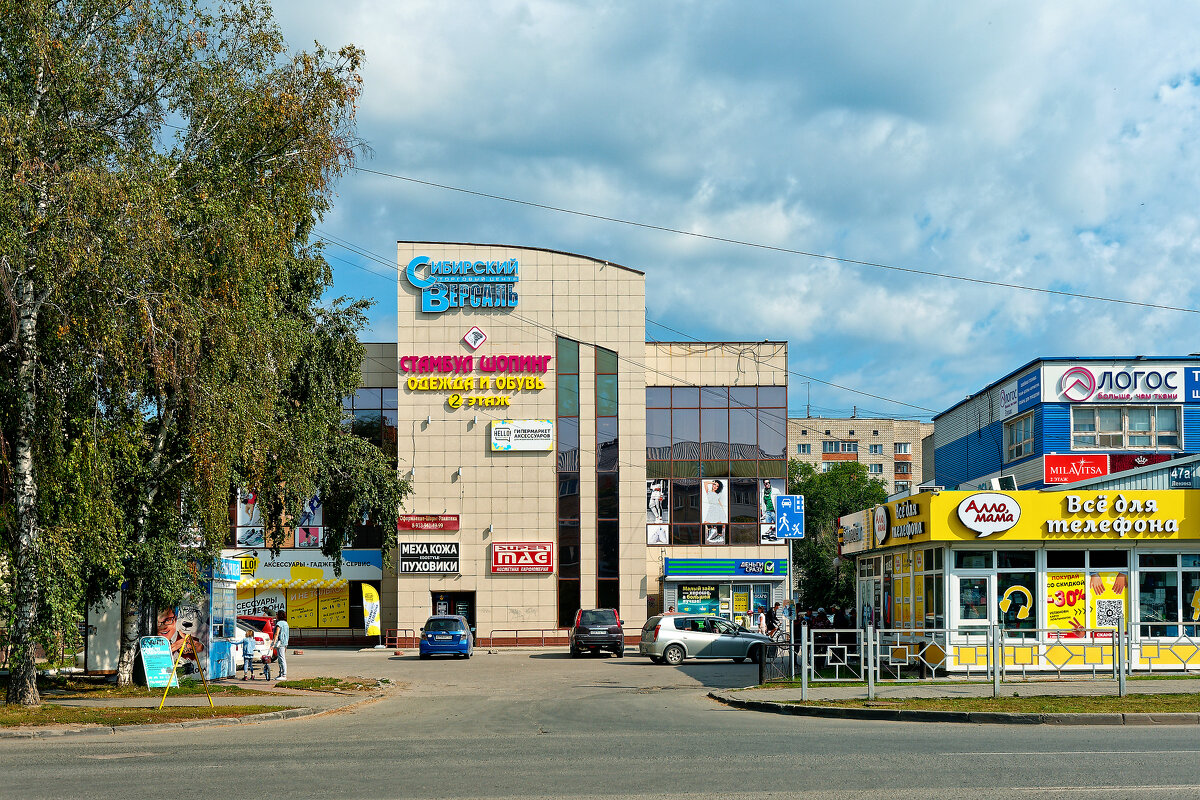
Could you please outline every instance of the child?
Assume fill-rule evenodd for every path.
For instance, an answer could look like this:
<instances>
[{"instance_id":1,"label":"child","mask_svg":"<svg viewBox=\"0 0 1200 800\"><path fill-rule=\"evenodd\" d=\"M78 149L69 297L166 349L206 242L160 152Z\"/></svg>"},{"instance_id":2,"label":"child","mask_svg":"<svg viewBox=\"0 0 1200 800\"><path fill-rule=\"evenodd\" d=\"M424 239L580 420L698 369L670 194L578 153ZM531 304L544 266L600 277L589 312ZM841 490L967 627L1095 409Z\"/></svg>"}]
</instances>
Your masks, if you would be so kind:
<instances>
[{"instance_id":1,"label":"child","mask_svg":"<svg viewBox=\"0 0 1200 800\"><path fill-rule=\"evenodd\" d=\"M255 641L252 635L248 631L242 641L243 669L243 681L250 680L254 680L253 672L254 650Z\"/></svg>"}]
</instances>

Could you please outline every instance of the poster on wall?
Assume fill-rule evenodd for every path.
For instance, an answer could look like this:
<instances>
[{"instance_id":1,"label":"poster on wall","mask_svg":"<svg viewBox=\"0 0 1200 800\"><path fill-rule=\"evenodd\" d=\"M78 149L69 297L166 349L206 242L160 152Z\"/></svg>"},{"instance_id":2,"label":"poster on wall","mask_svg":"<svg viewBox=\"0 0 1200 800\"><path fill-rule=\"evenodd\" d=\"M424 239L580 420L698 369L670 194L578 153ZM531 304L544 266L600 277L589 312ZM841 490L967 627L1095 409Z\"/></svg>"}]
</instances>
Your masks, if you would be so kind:
<instances>
[{"instance_id":1,"label":"poster on wall","mask_svg":"<svg viewBox=\"0 0 1200 800\"><path fill-rule=\"evenodd\" d=\"M459 572L459 557L460 551L458 542L399 542L398 572L402 574L422 573L431 574L455 574Z\"/></svg>"},{"instance_id":2,"label":"poster on wall","mask_svg":"<svg viewBox=\"0 0 1200 800\"><path fill-rule=\"evenodd\" d=\"M1120 620L1127 612L1127 575L1123 572L1102 572L1089 575L1088 586L1088 601L1090 628L1117 628ZM1101 632L1092 634L1093 638L1109 638L1111 634Z\"/></svg>"},{"instance_id":3,"label":"poster on wall","mask_svg":"<svg viewBox=\"0 0 1200 800\"><path fill-rule=\"evenodd\" d=\"M761 491L760 514L760 523L768 523L772 525L776 524L776 514L778 498L785 493L785 481L781 479L762 479L760 485Z\"/></svg>"},{"instance_id":4,"label":"poster on wall","mask_svg":"<svg viewBox=\"0 0 1200 800\"><path fill-rule=\"evenodd\" d=\"M239 491L237 506L237 527L263 526L262 520L259 513L258 496L255 491Z\"/></svg>"},{"instance_id":5,"label":"poster on wall","mask_svg":"<svg viewBox=\"0 0 1200 800\"><path fill-rule=\"evenodd\" d=\"M265 529L261 527L240 527L237 529L236 542L237 547L246 548L262 547L265 546Z\"/></svg>"},{"instance_id":6,"label":"poster on wall","mask_svg":"<svg viewBox=\"0 0 1200 800\"><path fill-rule=\"evenodd\" d=\"M669 545L669 525L647 525L647 545Z\"/></svg>"},{"instance_id":7,"label":"poster on wall","mask_svg":"<svg viewBox=\"0 0 1200 800\"><path fill-rule=\"evenodd\" d=\"M321 548L321 535L322 529L315 527L296 528L296 547L301 548Z\"/></svg>"},{"instance_id":8,"label":"poster on wall","mask_svg":"<svg viewBox=\"0 0 1200 800\"><path fill-rule=\"evenodd\" d=\"M717 614L719 606L718 588L716 584L680 584L678 588L677 609L680 613L691 614Z\"/></svg>"},{"instance_id":9,"label":"poster on wall","mask_svg":"<svg viewBox=\"0 0 1200 800\"><path fill-rule=\"evenodd\" d=\"M726 533L727 525L704 524L704 543L712 545L725 545L727 540Z\"/></svg>"},{"instance_id":10,"label":"poster on wall","mask_svg":"<svg viewBox=\"0 0 1200 800\"><path fill-rule=\"evenodd\" d=\"M286 593L286 609L289 625L294 628L318 627L318 600L321 590L308 588L302 589L289 589Z\"/></svg>"},{"instance_id":11,"label":"poster on wall","mask_svg":"<svg viewBox=\"0 0 1200 800\"><path fill-rule=\"evenodd\" d=\"M729 522L728 509L728 479L705 479L701 482L702 498L702 517L701 522L707 524L724 524Z\"/></svg>"},{"instance_id":12,"label":"poster on wall","mask_svg":"<svg viewBox=\"0 0 1200 800\"><path fill-rule=\"evenodd\" d=\"M1086 627L1086 576L1081 572L1052 572L1046 574L1047 620L1047 627L1057 633L1051 634L1057 638L1082 638Z\"/></svg>"},{"instance_id":13,"label":"poster on wall","mask_svg":"<svg viewBox=\"0 0 1200 800\"><path fill-rule=\"evenodd\" d=\"M207 605L202 598L186 598L180 605L158 610L155 633L168 641L173 656L183 653L177 670L182 674L189 674L198 671L197 664L207 664L207 655L211 643L207 610Z\"/></svg>"},{"instance_id":14,"label":"poster on wall","mask_svg":"<svg viewBox=\"0 0 1200 800\"><path fill-rule=\"evenodd\" d=\"M318 627L339 628L349 627L349 586L344 586L339 588L320 590L318 602L318 616L317 623Z\"/></svg>"},{"instance_id":15,"label":"poster on wall","mask_svg":"<svg viewBox=\"0 0 1200 800\"><path fill-rule=\"evenodd\" d=\"M553 420L545 419L535 420L502 420L493 421L490 426L491 436L491 452L521 451L550 451L554 449Z\"/></svg>"},{"instance_id":16,"label":"poster on wall","mask_svg":"<svg viewBox=\"0 0 1200 800\"><path fill-rule=\"evenodd\" d=\"M258 588L238 586L237 591L237 616L269 616L274 617L277 611L286 610L285 590L281 588Z\"/></svg>"},{"instance_id":17,"label":"poster on wall","mask_svg":"<svg viewBox=\"0 0 1200 800\"><path fill-rule=\"evenodd\" d=\"M782 545L786 543L786 539L778 536L775 523L762 523L759 525L760 537L760 545Z\"/></svg>"},{"instance_id":18,"label":"poster on wall","mask_svg":"<svg viewBox=\"0 0 1200 800\"><path fill-rule=\"evenodd\" d=\"M665 524L670 522L669 507L669 482L665 480L647 481L647 524Z\"/></svg>"}]
</instances>

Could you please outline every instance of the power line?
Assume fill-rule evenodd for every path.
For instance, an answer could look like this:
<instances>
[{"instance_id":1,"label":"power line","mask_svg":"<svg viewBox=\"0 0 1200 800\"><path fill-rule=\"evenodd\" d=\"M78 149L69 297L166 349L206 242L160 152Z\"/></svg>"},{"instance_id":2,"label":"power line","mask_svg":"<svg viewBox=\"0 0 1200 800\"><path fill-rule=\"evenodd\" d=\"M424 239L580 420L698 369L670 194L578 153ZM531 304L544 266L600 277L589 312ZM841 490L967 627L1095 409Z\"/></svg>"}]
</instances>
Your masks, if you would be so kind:
<instances>
[{"instance_id":1,"label":"power line","mask_svg":"<svg viewBox=\"0 0 1200 800\"><path fill-rule=\"evenodd\" d=\"M1121 304L1144 308L1200 314L1200 309L1164 305L1111 297L1099 296L1000 281L995 281L955 274L938 272L843 257L695 232L615 217L586 212L458 187L353 165L353 170L468 195L581 217L738 246L896 272L1064 297Z\"/></svg>"},{"instance_id":2,"label":"power line","mask_svg":"<svg viewBox=\"0 0 1200 800\"><path fill-rule=\"evenodd\" d=\"M314 233L328 243L343 248L360 256L384 265L398 274L399 267L381 256L344 239L320 230L314 230ZM788 374L867 397L931 413L937 413L931 409L856 389L810 376L790 369L785 369ZM692 335L646 317L646 322L653 324L685 337L698 344L713 344L724 347L727 343L708 343ZM556 335L561 335L558 330L513 312L512 316ZM651 370L673 380L677 380L686 385L692 385L676 376L667 375L657 370ZM751 354L746 356L760 365L763 363ZM644 364L634 364L644 369L651 369ZM344 263L356 266L350 262L340 259ZM378 274L371 270L365 270L374 274Z\"/></svg>"}]
</instances>

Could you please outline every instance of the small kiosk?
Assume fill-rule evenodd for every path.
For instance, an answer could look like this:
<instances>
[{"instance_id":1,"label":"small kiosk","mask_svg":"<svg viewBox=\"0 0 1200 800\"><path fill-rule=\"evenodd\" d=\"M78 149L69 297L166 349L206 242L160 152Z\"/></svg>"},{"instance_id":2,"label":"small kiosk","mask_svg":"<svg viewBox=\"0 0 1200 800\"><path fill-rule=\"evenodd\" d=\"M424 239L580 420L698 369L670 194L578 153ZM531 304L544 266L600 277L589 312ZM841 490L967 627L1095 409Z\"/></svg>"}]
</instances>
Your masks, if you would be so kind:
<instances>
[{"instance_id":1,"label":"small kiosk","mask_svg":"<svg viewBox=\"0 0 1200 800\"><path fill-rule=\"evenodd\" d=\"M1082 490L1074 491L948 491L920 493L841 518L843 553L856 561L859 624L902 633L897 639L945 650L944 668L951 672L977 669L986 659L976 645L995 624L1003 630L1005 669L1061 671L1111 665L1111 636L1123 617L1130 640L1130 658L1135 669L1183 670L1200 667L1200 490Z\"/></svg>"}]
</instances>

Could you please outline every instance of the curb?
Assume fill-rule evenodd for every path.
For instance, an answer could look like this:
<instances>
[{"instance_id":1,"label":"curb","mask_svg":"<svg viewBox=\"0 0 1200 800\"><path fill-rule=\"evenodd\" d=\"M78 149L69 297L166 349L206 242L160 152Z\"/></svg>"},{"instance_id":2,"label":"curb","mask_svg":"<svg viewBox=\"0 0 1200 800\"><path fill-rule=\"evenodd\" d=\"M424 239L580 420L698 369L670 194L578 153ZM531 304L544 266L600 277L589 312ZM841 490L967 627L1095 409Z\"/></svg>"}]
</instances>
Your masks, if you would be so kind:
<instances>
[{"instance_id":1,"label":"curb","mask_svg":"<svg viewBox=\"0 0 1200 800\"><path fill-rule=\"evenodd\" d=\"M796 716L875 721L1024 725L1123 725L1136 726L1159 725L1200 725L1200 713L1058 713L970 712L824 706L804 706L765 701L735 699L721 692L711 691L709 697L726 705L747 710Z\"/></svg>"},{"instance_id":2,"label":"curb","mask_svg":"<svg viewBox=\"0 0 1200 800\"><path fill-rule=\"evenodd\" d=\"M279 711L241 717L230 717L190 720L174 723L156 723L143 725L97 726L82 728L37 728L25 730L0 730L0 740L12 739L51 738L55 737L79 735L106 735L176 730L201 727L215 727L276 721L311 716L331 711L336 709L317 709L306 707L298 707Z\"/></svg>"}]
</instances>

